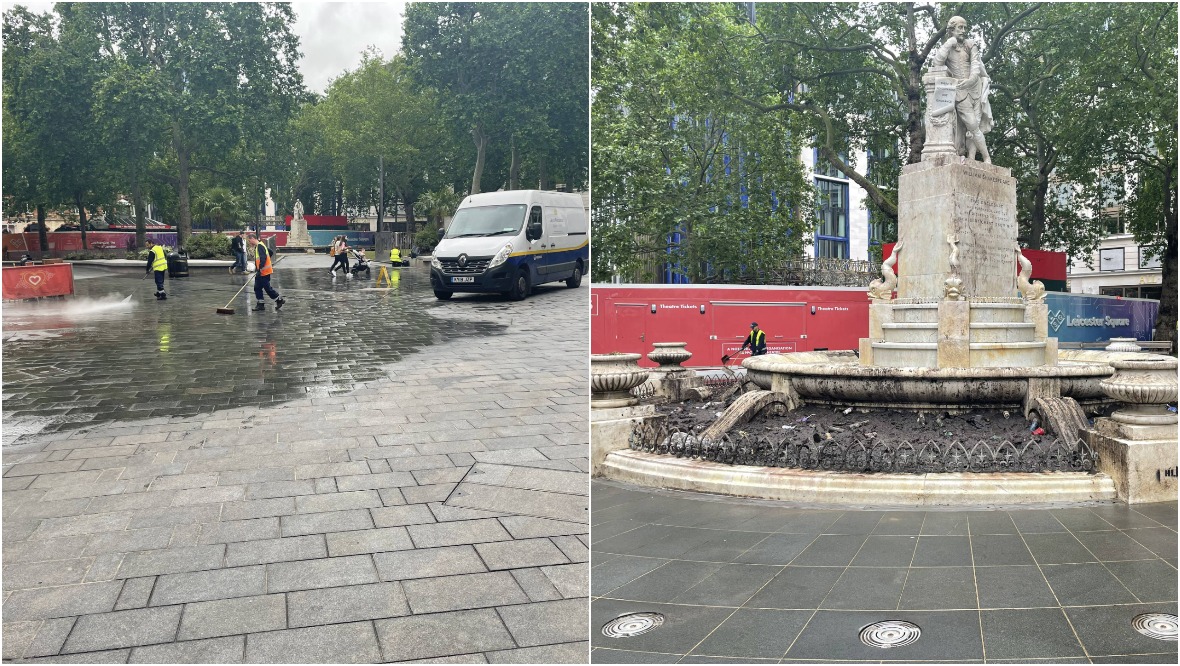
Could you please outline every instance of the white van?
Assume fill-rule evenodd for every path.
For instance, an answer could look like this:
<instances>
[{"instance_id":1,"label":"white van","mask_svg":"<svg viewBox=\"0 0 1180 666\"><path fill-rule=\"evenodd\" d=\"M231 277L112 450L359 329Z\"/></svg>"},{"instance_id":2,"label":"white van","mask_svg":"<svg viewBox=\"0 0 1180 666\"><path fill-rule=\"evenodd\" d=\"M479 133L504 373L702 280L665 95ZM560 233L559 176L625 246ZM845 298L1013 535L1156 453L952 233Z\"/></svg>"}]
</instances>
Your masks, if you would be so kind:
<instances>
[{"instance_id":1,"label":"white van","mask_svg":"<svg viewBox=\"0 0 1180 666\"><path fill-rule=\"evenodd\" d=\"M577 194L530 190L516 190L476 194L466 197L459 206L446 233L433 252L431 282L436 298L450 299L454 292L499 292L515 300L525 299L536 284L564 280L568 287L577 289L589 263L588 220L582 197Z\"/></svg>"}]
</instances>

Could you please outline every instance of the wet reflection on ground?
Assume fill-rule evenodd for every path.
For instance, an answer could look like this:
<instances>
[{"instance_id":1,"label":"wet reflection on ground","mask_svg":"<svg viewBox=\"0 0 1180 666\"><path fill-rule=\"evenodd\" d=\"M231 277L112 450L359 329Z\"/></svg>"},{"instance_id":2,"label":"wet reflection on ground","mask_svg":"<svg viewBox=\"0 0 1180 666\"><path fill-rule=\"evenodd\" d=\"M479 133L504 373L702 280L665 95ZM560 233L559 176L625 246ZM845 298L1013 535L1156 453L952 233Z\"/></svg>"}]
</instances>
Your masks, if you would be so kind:
<instances>
[{"instance_id":1,"label":"wet reflection on ground","mask_svg":"<svg viewBox=\"0 0 1180 666\"><path fill-rule=\"evenodd\" d=\"M448 339L502 334L507 322L496 321L505 304L497 297L468 297L465 302L437 303L431 293L428 274L422 270L400 270L391 288L376 289L374 279L336 278L303 257L278 268L274 284L289 302L280 313L268 300L266 312L254 312L251 286L233 300L234 315L216 314L246 280L212 271L193 271L192 277L167 281L168 300L156 302L151 284L133 273L110 273L75 281L75 298L5 305L3 313L3 392L6 444L23 433L75 429L104 422L155 417L182 417L233 406L264 405L318 394L331 395L352 390L358 383L384 377L383 365ZM130 302L122 301L135 288Z\"/></svg>"}]
</instances>

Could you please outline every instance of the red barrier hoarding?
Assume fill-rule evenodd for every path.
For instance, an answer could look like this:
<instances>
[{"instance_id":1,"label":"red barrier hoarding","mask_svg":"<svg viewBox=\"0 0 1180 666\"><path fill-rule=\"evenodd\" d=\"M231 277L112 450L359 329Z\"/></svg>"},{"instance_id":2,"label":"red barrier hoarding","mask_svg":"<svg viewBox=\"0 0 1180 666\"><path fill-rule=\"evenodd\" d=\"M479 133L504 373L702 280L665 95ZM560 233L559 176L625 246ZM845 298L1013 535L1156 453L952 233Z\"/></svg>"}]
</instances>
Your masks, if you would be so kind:
<instances>
[{"instance_id":1,"label":"red barrier hoarding","mask_svg":"<svg viewBox=\"0 0 1180 666\"><path fill-rule=\"evenodd\" d=\"M1020 253L1029 260L1032 268L1032 274L1030 279L1041 280L1049 291L1065 291L1065 282L1067 278L1067 254L1063 252L1037 250L1022 248ZM895 243L884 243L882 247L882 258L888 258L892 253ZM900 266L904 259L904 251L893 269L900 275ZM1014 270L1018 271L1015 260L1013 259Z\"/></svg>"},{"instance_id":2,"label":"red barrier hoarding","mask_svg":"<svg viewBox=\"0 0 1180 666\"><path fill-rule=\"evenodd\" d=\"M20 300L51 296L62 296L74 294L72 266L68 264L50 264L46 265L4 267L0 275L2 279L2 295L4 300Z\"/></svg>"},{"instance_id":3,"label":"red barrier hoarding","mask_svg":"<svg viewBox=\"0 0 1180 666\"><path fill-rule=\"evenodd\" d=\"M135 243L135 234L124 232L87 232L87 249L82 246L81 232L51 232L47 234L49 255L70 252L81 252L87 250L131 250ZM40 236L35 233L3 234L3 249L7 257L14 258L21 256L25 252L41 253ZM176 246L177 232L146 232L146 238L168 246Z\"/></svg>"}]
</instances>

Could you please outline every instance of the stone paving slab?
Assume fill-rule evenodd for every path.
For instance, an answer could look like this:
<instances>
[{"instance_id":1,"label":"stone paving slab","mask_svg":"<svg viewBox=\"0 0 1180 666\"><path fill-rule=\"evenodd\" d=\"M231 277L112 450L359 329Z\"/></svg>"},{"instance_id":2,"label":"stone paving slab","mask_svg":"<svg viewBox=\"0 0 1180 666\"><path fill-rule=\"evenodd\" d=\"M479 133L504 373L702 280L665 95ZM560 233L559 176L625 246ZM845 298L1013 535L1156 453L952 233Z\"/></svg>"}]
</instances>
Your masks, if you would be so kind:
<instances>
[{"instance_id":1,"label":"stone paving slab","mask_svg":"<svg viewBox=\"0 0 1180 666\"><path fill-rule=\"evenodd\" d=\"M1175 643L1147 638L1133 631L1130 620L1141 612L1176 613L1176 564L1141 543L1153 539L1174 543L1177 527L1176 503L1129 505L1107 504L1019 509L892 511L816 507L644 489L608 481L596 481L590 580L592 663L889 663L1176 663ZM909 621L921 627L921 636L914 644L884 650L862 644L857 633L868 624L888 620ZM608 638L597 629L622 614L642 611L663 613L664 625L635 638ZM1152 530L1137 540L1135 531Z\"/></svg>"},{"instance_id":2,"label":"stone paving slab","mask_svg":"<svg viewBox=\"0 0 1180 666\"><path fill-rule=\"evenodd\" d=\"M332 282L321 262L292 256L278 267L276 285L290 301L282 312L249 313L243 298L234 317L214 316L241 280L209 274L168 282L169 301L139 300L131 311L112 309L90 317L4 310L5 445L3 451L4 658L105 663L371 662L422 659L437 663L576 663L585 661L588 537L585 512L587 291L545 286L521 304L479 295L435 302L425 273L406 272L395 290L365 290L372 282ZM447 501L474 468L486 466L491 489L538 493L530 505L460 506ZM77 281L80 297L123 296L135 278L115 275ZM574 507L551 515L529 509L553 495ZM8 331L49 331L35 346ZM1164 546L1167 538L1145 533L1145 548ZM159 371L145 380L145 359Z\"/></svg>"}]
</instances>

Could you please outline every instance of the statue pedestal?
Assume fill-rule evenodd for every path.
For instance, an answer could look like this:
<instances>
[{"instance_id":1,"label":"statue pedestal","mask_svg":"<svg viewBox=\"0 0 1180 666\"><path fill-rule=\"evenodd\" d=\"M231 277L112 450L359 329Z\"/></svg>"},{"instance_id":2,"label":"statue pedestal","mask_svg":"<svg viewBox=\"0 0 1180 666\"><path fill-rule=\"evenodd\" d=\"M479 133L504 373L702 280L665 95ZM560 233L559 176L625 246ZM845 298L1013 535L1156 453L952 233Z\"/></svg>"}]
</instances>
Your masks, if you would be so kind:
<instances>
[{"instance_id":1,"label":"statue pedestal","mask_svg":"<svg viewBox=\"0 0 1180 666\"><path fill-rule=\"evenodd\" d=\"M287 247L312 247L312 242L310 236L307 230L306 219L301 216L292 219L291 225L286 244Z\"/></svg>"}]
</instances>

